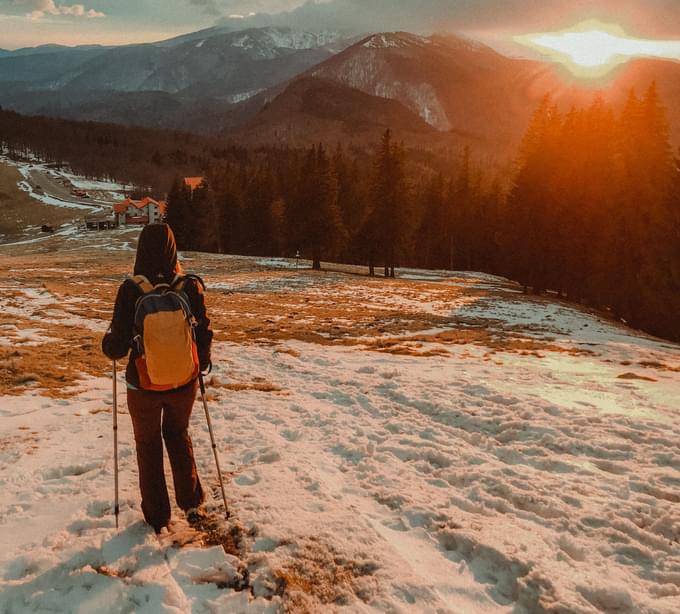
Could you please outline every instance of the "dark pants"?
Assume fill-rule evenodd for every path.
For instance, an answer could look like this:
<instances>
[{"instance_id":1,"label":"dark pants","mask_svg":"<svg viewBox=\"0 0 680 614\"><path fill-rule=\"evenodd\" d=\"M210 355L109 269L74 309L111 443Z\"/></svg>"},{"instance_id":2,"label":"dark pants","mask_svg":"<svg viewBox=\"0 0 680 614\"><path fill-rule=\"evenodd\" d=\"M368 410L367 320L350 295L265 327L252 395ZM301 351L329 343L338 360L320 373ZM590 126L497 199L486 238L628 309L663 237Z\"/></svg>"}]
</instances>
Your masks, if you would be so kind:
<instances>
[{"instance_id":1,"label":"dark pants","mask_svg":"<svg viewBox=\"0 0 680 614\"><path fill-rule=\"evenodd\" d=\"M157 531L168 524L171 513L164 471L163 454L163 439L170 459L177 505L185 511L202 503L204 496L198 476L193 454L192 442L188 432L188 426L197 389L197 383L179 391L153 393L136 390L127 390L128 409L132 419L136 445L143 513L146 521Z\"/></svg>"}]
</instances>

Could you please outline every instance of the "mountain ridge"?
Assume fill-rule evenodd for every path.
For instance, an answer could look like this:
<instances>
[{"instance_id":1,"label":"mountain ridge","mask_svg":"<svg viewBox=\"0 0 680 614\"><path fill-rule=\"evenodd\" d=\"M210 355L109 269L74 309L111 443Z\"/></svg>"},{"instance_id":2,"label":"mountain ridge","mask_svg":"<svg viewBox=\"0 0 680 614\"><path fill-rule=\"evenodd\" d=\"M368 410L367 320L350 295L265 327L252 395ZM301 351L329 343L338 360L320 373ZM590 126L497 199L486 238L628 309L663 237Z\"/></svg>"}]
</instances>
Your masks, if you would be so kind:
<instances>
[{"instance_id":1,"label":"mountain ridge","mask_svg":"<svg viewBox=\"0 0 680 614\"><path fill-rule=\"evenodd\" d=\"M631 87L642 91L654 80L667 104L674 146L680 142L680 85L680 63L663 60L638 59L622 66L601 82L580 82L556 65L536 60L508 57L469 37L445 33L426 36L403 31L370 33L352 37L340 31L304 31L289 27L271 26L233 30L228 27L216 26L159 42L113 47L87 45L78 47L48 46L0 53L0 105L24 113L192 131L201 134L239 134L246 141L260 141L263 134L280 134L281 117L265 108L286 92L296 79L319 78L328 92L330 81L343 86L332 91L358 101L355 89L371 97L362 100L370 110L383 109L405 126L417 126L417 121L372 98L393 100L438 131L437 144L448 134L456 144L461 134L467 135L480 153L503 157L512 156L533 112L543 95L550 94L562 108L585 104L599 95L620 105ZM326 135L318 122L324 109L303 113L316 119L308 138L336 138L338 122L346 124L366 114L320 96L333 119ZM295 87L276 108L294 108ZM304 141L300 114L295 116L297 140ZM245 126L258 126L251 140ZM383 119L376 116L369 124L383 126ZM408 129L407 133L422 135L421 129ZM275 122L267 129L263 127L267 120Z\"/></svg>"}]
</instances>

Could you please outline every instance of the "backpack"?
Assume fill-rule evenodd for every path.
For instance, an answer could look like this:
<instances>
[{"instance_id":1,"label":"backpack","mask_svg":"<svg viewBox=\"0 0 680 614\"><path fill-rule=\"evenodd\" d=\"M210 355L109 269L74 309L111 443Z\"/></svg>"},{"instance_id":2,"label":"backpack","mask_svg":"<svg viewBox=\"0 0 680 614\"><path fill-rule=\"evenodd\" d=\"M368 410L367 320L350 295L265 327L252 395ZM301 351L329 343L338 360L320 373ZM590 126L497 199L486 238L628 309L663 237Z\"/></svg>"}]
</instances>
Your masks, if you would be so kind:
<instances>
[{"instance_id":1,"label":"backpack","mask_svg":"<svg viewBox=\"0 0 680 614\"><path fill-rule=\"evenodd\" d=\"M137 347L138 356L135 360L141 388L145 390L160 391L172 390L189 383L198 376L200 369L195 334L196 320L192 314L188 298L183 288L188 277L177 276L170 284L162 283L154 286L146 277L139 275L132 278L142 292L135 305L134 328L133 342Z\"/></svg>"}]
</instances>

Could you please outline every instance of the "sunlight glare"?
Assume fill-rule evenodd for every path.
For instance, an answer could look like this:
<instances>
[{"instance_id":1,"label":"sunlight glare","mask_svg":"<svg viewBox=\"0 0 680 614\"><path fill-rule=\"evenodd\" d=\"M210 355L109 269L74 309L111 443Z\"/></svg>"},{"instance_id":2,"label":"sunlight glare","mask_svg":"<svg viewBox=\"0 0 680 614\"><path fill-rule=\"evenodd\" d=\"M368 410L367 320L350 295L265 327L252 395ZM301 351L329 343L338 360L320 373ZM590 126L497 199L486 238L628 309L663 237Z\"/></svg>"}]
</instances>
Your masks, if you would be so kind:
<instances>
[{"instance_id":1,"label":"sunlight glare","mask_svg":"<svg viewBox=\"0 0 680 614\"><path fill-rule=\"evenodd\" d=\"M616 25L610 25L595 21L587 21L567 30L553 33L538 33L516 36L514 40L523 45L534 49L567 67L575 76L586 78L597 78L603 76L621 64L638 57L650 57L680 60L680 41L669 41L644 39L628 36L622 28Z\"/></svg>"}]
</instances>

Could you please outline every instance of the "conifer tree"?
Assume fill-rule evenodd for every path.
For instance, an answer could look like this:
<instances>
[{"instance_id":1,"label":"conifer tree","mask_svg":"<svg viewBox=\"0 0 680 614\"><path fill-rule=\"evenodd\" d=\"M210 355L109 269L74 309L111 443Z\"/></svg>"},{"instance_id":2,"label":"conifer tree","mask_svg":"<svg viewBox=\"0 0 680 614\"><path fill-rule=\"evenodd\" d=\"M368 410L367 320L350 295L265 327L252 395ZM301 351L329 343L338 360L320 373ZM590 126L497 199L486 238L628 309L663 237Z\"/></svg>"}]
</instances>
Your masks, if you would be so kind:
<instances>
[{"instance_id":1,"label":"conifer tree","mask_svg":"<svg viewBox=\"0 0 680 614\"><path fill-rule=\"evenodd\" d=\"M387 130L383 135L375 163L375 167L371 198L372 204L371 212L367 218L366 239L371 242L371 259L368 266L373 267L375 256L381 255L386 277L394 277L396 258L400 247L402 235L401 220L404 216L406 205L406 193L403 166L403 149L393 143L391 131Z\"/></svg>"},{"instance_id":2,"label":"conifer tree","mask_svg":"<svg viewBox=\"0 0 680 614\"><path fill-rule=\"evenodd\" d=\"M181 177L176 177L168 194L167 203L166 221L173 231L177 242L178 249L190 249L192 241L193 223L191 201L191 191L184 181Z\"/></svg>"}]
</instances>

